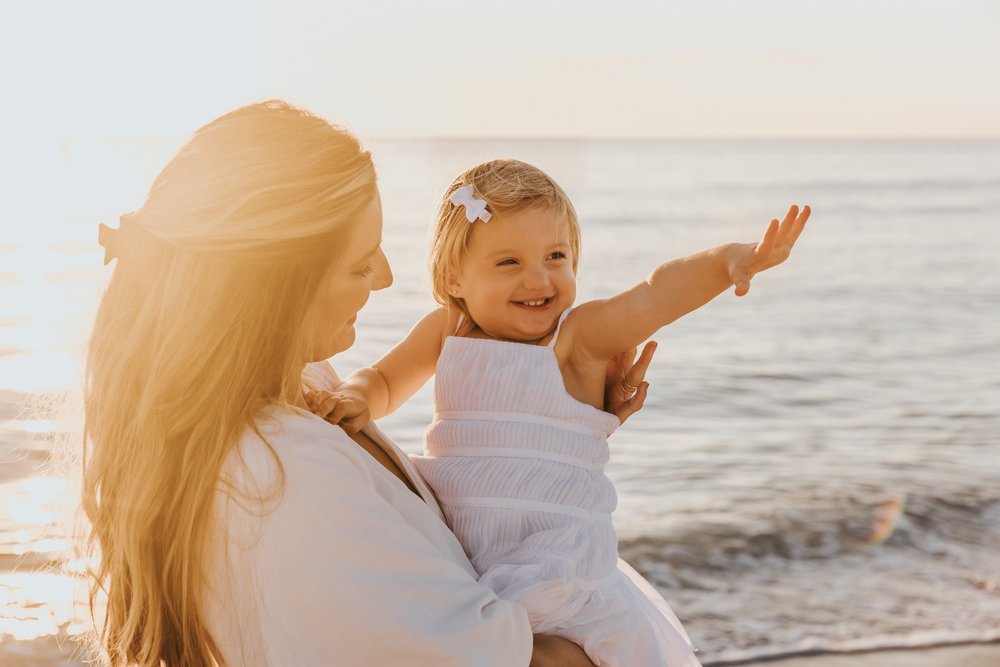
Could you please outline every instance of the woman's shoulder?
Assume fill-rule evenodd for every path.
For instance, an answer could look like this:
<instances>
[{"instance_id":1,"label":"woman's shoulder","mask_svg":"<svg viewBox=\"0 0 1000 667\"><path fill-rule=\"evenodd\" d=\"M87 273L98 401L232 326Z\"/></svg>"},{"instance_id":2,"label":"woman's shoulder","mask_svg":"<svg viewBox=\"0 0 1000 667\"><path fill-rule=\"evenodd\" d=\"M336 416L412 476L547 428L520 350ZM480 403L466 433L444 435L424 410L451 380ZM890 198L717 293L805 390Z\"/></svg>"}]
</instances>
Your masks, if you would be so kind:
<instances>
[{"instance_id":1,"label":"woman's shoulder","mask_svg":"<svg viewBox=\"0 0 1000 667\"><path fill-rule=\"evenodd\" d=\"M333 481L340 474L369 476L369 468L364 458L365 454L344 431L297 407L285 405L271 405L262 411L252 426L248 426L225 465L224 476L230 481L248 485L252 488L266 487L289 475L298 476L298 472L323 472L324 477Z\"/></svg>"}]
</instances>

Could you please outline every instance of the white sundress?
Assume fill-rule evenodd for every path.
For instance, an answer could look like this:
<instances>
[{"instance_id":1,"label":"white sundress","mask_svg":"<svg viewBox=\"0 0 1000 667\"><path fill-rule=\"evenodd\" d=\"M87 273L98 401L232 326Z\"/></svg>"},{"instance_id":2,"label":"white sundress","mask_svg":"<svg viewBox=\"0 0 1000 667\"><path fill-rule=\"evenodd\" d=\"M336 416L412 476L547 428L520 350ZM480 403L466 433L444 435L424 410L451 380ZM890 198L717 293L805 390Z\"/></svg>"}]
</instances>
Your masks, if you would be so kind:
<instances>
[{"instance_id":1,"label":"white sundress","mask_svg":"<svg viewBox=\"0 0 1000 667\"><path fill-rule=\"evenodd\" d=\"M607 439L620 423L616 417L577 400L567 393L553 348L559 333L559 327L548 346L454 336L446 337L436 368L435 392L436 416L425 437L425 456L415 460L422 477L432 486L444 512L484 584L527 609L534 633L562 636L579 644L596 664L613 667L699 667L687 634L660 594L617 555L617 537L610 518L618 500L613 485L602 472L609 455Z\"/></svg>"}]
</instances>

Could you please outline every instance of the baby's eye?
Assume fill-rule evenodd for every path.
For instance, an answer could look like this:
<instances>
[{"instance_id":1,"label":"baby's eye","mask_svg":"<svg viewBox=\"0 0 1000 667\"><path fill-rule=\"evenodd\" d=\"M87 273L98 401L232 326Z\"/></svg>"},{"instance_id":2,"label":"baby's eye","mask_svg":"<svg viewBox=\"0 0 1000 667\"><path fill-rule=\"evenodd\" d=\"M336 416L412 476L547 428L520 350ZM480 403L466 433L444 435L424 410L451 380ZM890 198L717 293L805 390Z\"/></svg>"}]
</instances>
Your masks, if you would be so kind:
<instances>
[{"instance_id":1,"label":"baby's eye","mask_svg":"<svg viewBox=\"0 0 1000 667\"><path fill-rule=\"evenodd\" d=\"M518 262L515 259L510 258L504 259L497 262L496 266L509 266L514 265Z\"/></svg>"},{"instance_id":2,"label":"baby's eye","mask_svg":"<svg viewBox=\"0 0 1000 667\"><path fill-rule=\"evenodd\" d=\"M549 259L566 259L566 253L561 251L557 251L552 253L549 257L551 258Z\"/></svg>"}]
</instances>

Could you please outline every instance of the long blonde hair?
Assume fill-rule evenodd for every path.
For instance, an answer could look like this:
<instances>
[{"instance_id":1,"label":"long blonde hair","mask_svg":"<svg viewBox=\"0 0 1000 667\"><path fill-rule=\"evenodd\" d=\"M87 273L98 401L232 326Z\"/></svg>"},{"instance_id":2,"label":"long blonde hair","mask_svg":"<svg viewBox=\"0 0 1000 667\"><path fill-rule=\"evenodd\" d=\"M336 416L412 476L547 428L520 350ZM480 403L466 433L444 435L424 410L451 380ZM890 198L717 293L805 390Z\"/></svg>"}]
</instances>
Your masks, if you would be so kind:
<instances>
[{"instance_id":1,"label":"long blonde hair","mask_svg":"<svg viewBox=\"0 0 1000 667\"><path fill-rule=\"evenodd\" d=\"M495 159L472 167L457 177L448 188L439 207L429 260L433 296L439 304L457 309L472 321L463 301L448 292L448 273L458 273L474 225L482 222L469 223L463 207L452 204L450 197L458 188L472 184L474 197L486 200L488 211L494 214L512 213L536 206L550 207L560 217L565 219L569 227L573 271L577 269L580 253L580 230L576 212L567 194L554 180L538 167L514 159Z\"/></svg>"},{"instance_id":2,"label":"long blonde hair","mask_svg":"<svg viewBox=\"0 0 1000 667\"><path fill-rule=\"evenodd\" d=\"M377 192L371 158L349 132L278 100L240 108L200 128L157 177L142 208L125 216L109 247L119 258L97 314L86 363L83 507L91 526L87 547L100 560L91 573L91 611L98 597L106 596L107 612L99 622L102 644L112 665L211 665L222 661L200 614L213 502L224 462L265 405L291 403L299 391L303 345L301 325L321 277L335 260L353 221Z\"/></svg>"}]
</instances>

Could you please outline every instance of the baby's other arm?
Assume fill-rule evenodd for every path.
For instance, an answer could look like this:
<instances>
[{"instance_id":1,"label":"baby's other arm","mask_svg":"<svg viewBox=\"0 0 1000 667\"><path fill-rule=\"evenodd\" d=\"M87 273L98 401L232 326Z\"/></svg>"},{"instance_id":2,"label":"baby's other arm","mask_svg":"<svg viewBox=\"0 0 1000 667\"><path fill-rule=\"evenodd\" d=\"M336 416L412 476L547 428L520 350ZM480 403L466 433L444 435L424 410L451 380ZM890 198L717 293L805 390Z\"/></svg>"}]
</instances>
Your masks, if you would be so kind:
<instances>
[{"instance_id":1,"label":"baby's other arm","mask_svg":"<svg viewBox=\"0 0 1000 667\"><path fill-rule=\"evenodd\" d=\"M707 303L735 283L737 296L745 295L754 274L781 263L788 257L810 214L808 206L799 211L798 206L792 206L782 222L773 219L760 243L734 243L724 245L665 263L656 268L647 280L616 296L583 304L573 311L566 323L571 327L574 346L591 360L605 360L622 351L636 346L662 327Z\"/></svg>"},{"instance_id":2,"label":"baby's other arm","mask_svg":"<svg viewBox=\"0 0 1000 667\"><path fill-rule=\"evenodd\" d=\"M330 421L339 424L350 432L356 432L372 421L392 413L426 383L434 373L441 347L450 319L446 308L438 308L422 318L402 341L370 367L360 369L349 375L331 392L319 391L311 395L312 411Z\"/></svg>"}]
</instances>

